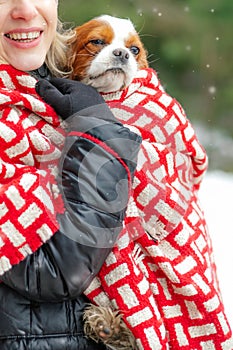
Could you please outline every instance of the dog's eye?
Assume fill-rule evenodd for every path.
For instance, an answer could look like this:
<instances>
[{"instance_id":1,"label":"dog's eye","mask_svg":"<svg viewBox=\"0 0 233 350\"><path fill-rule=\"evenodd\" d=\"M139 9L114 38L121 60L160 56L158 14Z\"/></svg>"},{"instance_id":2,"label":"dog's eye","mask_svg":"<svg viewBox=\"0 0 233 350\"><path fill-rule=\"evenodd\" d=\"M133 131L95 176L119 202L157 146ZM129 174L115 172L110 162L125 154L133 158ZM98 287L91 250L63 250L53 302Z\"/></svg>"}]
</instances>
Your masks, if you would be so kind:
<instances>
[{"instance_id":1,"label":"dog's eye","mask_svg":"<svg viewBox=\"0 0 233 350\"><path fill-rule=\"evenodd\" d=\"M90 40L89 42L95 45L103 45L101 46L105 45L105 41L101 39L92 39L94 40Z\"/></svg>"},{"instance_id":2,"label":"dog's eye","mask_svg":"<svg viewBox=\"0 0 233 350\"><path fill-rule=\"evenodd\" d=\"M132 55L136 55L135 56L139 54L140 50L137 46L132 46L128 49L134 54Z\"/></svg>"}]
</instances>

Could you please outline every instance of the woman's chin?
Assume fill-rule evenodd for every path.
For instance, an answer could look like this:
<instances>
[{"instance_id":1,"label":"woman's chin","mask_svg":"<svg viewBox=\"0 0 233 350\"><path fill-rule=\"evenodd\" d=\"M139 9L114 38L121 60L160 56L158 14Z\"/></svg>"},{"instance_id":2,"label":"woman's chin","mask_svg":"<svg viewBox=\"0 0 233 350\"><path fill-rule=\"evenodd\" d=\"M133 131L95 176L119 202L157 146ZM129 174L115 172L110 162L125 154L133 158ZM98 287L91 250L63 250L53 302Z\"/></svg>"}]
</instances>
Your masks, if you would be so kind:
<instances>
[{"instance_id":1,"label":"woman's chin","mask_svg":"<svg viewBox=\"0 0 233 350\"><path fill-rule=\"evenodd\" d=\"M31 71L37 69L42 66L45 60L45 57L28 57L28 54L27 57L18 57L18 59L9 60L9 62L7 62L15 68L21 71Z\"/></svg>"}]
</instances>

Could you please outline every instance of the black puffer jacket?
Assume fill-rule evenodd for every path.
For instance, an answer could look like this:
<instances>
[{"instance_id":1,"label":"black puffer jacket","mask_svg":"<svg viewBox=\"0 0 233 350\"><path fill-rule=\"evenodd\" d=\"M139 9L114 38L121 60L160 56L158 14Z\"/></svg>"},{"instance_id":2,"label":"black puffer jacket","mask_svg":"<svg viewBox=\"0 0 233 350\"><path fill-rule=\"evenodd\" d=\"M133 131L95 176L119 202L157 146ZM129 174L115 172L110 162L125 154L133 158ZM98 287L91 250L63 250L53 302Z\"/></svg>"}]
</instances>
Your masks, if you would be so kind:
<instances>
[{"instance_id":1,"label":"black puffer jacket","mask_svg":"<svg viewBox=\"0 0 233 350\"><path fill-rule=\"evenodd\" d=\"M60 230L54 236L35 253L29 256L1 277L0 290L0 350L89 350L106 349L103 345L95 343L83 336L83 329L82 312L88 301L82 293L99 270L118 235L122 227L131 179L135 170L137 155L141 139L113 119L111 114L105 106L97 111L89 109L84 116L77 116L79 123L76 118L71 122L70 133L67 138L61 162L60 177L60 186L63 192L64 201L66 208L65 214L59 216ZM116 184L123 186L120 192ZM101 123L101 112L105 121ZM118 140L112 142L108 140Z\"/></svg>"}]
</instances>

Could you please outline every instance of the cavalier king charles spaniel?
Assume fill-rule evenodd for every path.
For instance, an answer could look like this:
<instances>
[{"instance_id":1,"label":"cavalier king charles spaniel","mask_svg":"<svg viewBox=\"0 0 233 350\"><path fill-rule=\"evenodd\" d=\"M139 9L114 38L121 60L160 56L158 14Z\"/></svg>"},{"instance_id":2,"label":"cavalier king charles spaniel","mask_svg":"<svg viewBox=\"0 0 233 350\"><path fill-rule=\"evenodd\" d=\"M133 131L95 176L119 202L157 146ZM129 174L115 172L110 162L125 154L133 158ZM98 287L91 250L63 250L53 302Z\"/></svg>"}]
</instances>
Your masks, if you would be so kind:
<instances>
[{"instance_id":1,"label":"cavalier king charles spaniel","mask_svg":"<svg viewBox=\"0 0 233 350\"><path fill-rule=\"evenodd\" d=\"M75 28L75 37L71 44L71 49L69 63L69 67L72 68L72 75L69 77L74 80L78 80L95 88L100 92L106 93L121 90L130 84L134 77L138 69L148 68L147 56L147 52L142 43L139 36L130 20L126 19L118 18L107 15L102 15L91 20Z\"/></svg>"}]
</instances>

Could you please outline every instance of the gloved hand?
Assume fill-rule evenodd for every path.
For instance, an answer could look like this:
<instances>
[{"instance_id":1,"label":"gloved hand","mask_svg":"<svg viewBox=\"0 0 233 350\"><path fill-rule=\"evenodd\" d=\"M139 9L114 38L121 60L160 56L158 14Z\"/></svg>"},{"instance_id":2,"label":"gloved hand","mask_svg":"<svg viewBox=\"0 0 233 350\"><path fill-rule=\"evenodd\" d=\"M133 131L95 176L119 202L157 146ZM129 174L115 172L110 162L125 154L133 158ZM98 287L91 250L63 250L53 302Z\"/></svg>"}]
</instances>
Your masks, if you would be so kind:
<instances>
[{"instance_id":1,"label":"gloved hand","mask_svg":"<svg viewBox=\"0 0 233 350\"><path fill-rule=\"evenodd\" d=\"M73 81L68 79L60 78L53 78L49 81L44 79L37 82L36 87L35 86L37 92L44 100L47 103L53 107L59 116L60 115L64 120L78 112L90 107L98 106L102 104L101 109L101 119L105 119L103 115L105 115L108 109L102 96L92 87L84 84L78 81ZM109 121L118 122L109 111L107 120Z\"/></svg>"}]
</instances>

